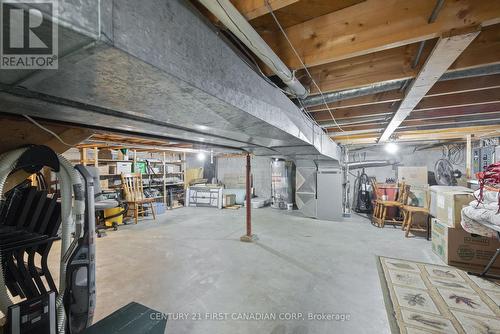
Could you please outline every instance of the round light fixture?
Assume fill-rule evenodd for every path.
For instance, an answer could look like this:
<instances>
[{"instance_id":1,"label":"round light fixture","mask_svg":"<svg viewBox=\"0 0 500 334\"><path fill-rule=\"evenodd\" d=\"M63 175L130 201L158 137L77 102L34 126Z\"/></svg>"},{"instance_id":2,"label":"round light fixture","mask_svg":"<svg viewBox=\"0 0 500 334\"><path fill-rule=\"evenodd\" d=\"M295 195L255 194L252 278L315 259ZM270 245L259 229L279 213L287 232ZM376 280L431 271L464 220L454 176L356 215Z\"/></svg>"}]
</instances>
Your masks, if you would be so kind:
<instances>
[{"instance_id":1,"label":"round light fixture","mask_svg":"<svg viewBox=\"0 0 500 334\"><path fill-rule=\"evenodd\" d=\"M399 147L396 143L390 142L386 144L384 148L386 152L390 154L394 154L398 152L399 148Z\"/></svg>"},{"instance_id":2,"label":"round light fixture","mask_svg":"<svg viewBox=\"0 0 500 334\"><path fill-rule=\"evenodd\" d=\"M197 155L197 159L200 161L204 161L205 159L205 153L203 152L199 152Z\"/></svg>"}]
</instances>

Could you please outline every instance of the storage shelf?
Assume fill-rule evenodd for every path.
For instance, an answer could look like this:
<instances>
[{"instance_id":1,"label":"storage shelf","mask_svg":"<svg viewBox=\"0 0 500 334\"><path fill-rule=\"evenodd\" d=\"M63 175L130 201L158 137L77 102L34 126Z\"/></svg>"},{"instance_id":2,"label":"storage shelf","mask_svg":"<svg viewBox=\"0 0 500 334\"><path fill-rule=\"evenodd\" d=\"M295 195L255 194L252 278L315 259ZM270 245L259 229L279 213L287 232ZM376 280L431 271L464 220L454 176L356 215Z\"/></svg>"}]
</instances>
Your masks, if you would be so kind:
<instances>
[{"instance_id":1,"label":"storage shelf","mask_svg":"<svg viewBox=\"0 0 500 334\"><path fill-rule=\"evenodd\" d=\"M107 159L102 159L98 158L98 162L124 162L131 163L134 161L132 160L123 160ZM88 159L87 161L89 161ZM93 161L95 161L94 159Z\"/></svg>"},{"instance_id":2,"label":"storage shelf","mask_svg":"<svg viewBox=\"0 0 500 334\"><path fill-rule=\"evenodd\" d=\"M178 185L184 185L184 182L178 182L176 183L166 183L167 186L171 185L169 186Z\"/></svg>"},{"instance_id":3,"label":"storage shelf","mask_svg":"<svg viewBox=\"0 0 500 334\"><path fill-rule=\"evenodd\" d=\"M168 154L159 155L153 151L144 156L137 156L137 152L133 152L133 158L127 160L98 158L98 148L94 148L95 155L88 156L86 152L92 150L89 148L80 149L81 160L75 160L85 165L98 167L105 172L110 172L105 166L110 166L112 173L106 173L100 175L101 184L109 191L124 189L122 184L117 184L120 179L121 173L116 173L117 164L124 163L131 164L134 168L136 162L146 163L155 169L144 170L148 172L142 174L144 189L158 190L161 195L154 199L162 199L162 202L168 205L183 198L184 188L185 183L184 180L186 164L186 155L178 154ZM167 172L171 167L175 171ZM136 168L137 172L140 173L140 168Z\"/></svg>"}]
</instances>

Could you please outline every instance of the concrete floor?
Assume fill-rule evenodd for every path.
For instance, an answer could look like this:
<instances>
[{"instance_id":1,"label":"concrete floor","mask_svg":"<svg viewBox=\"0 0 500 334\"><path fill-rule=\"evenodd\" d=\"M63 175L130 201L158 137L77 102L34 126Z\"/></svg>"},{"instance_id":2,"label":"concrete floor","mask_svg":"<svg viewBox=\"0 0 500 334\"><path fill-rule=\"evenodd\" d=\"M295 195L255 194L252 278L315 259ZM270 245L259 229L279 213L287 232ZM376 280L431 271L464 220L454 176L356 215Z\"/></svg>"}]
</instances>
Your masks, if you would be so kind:
<instances>
[{"instance_id":1,"label":"concrete floor","mask_svg":"<svg viewBox=\"0 0 500 334\"><path fill-rule=\"evenodd\" d=\"M244 232L244 210L221 210L205 208L181 208L162 215L154 222L147 220L135 225L124 226L97 240L97 296L96 321L131 301L142 303L161 312L171 313L167 326L167 333L270 333L274 334L351 333L390 333L376 265L376 254L432 263L440 263L439 258L432 253L430 243L423 238L404 238L402 231L391 227L380 229L371 226L368 221L356 216L345 222L320 221L301 217L297 214L279 211L270 208L253 210L253 227L260 240L252 244L239 242L239 238ZM348 314L349 321L326 320L308 321L308 313L331 313ZM256 316L264 313L277 316L278 320L235 320L242 313L251 313ZM225 313L228 320L209 320L206 313ZM302 312L304 320L279 320ZM189 320L175 319L184 312L189 314Z\"/></svg>"}]
</instances>

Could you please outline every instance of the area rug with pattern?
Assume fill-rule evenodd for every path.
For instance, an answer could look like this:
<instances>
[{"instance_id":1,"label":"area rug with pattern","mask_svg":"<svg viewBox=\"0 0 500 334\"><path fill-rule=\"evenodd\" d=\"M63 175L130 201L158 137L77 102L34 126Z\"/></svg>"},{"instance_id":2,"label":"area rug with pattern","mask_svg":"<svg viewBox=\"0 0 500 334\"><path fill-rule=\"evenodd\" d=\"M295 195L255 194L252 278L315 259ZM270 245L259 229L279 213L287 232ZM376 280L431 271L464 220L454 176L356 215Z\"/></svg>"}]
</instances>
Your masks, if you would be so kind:
<instances>
[{"instance_id":1,"label":"area rug with pattern","mask_svg":"<svg viewBox=\"0 0 500 334\"><path fill-rule=\"evenodd\" d=\"M410 334L425 333L468 333L487 334L500 333L500 282L488 280L469 275L465 272L455 268L386 257L377 257L382 288L392 333L406 333Z\"/></svg>"}]
</instances>

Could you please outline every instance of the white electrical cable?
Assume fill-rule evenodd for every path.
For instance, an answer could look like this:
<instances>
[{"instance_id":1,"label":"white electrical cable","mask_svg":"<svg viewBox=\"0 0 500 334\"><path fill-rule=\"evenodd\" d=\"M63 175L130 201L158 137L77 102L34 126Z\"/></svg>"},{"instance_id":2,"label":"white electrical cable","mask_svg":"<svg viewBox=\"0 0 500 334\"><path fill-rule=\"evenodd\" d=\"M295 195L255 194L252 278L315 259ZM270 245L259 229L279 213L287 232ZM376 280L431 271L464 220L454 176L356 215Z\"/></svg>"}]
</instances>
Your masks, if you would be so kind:
<instances>
[{"instance_id":1,"label":"white electrical cable","mask_svg":"<svg viewBox=\"0 0 500 334\"><path fill-rule=\"evenodd\" d=\"M20 149L14 150L4 154L0 157L0 196L3 196L3 192L6 181L9 175L15 167L18 160L21 156L26 150L26 148L22 148ZM4 315L7 315L8 306L12 305L12 301L9 296L5 284L5 274L3 271L3 260L0 252L0 309Z\"/></svg>"},{"instance_id":2,"label":"white electrical cable","mask_svg":"<svg viewBox=\"0 0 500 334\"><path fill-rule=\"evenodd\" d=\"M265 3L269 11L277 25L287 41L296 56L300 62L305 71L312 81L312 82L322 97L323 102L326 108L333 120L337 128L338 128L343 132L345 132L340 126L337 122L330 108L322 91L319 86L316 82L305 64L295 48L291 42L288 36L279 22L279 21L275 15L273 10L268 0L265 0Z\"/></svg>"},{"instance_id":3,"label":"white electrical cable","mask_svg":"<svg viewBox=\"0 0 500 334\"><path fill-rule=\"evenodd\" d=\"M34 120L34 119L27 115L23 115L24 117L30 121L35 125L45 131L51 134L63 144L70 147L74 147L75 146L66 142L58 135L49 129L43 126Z\"/></svg>"}]
</instances>

